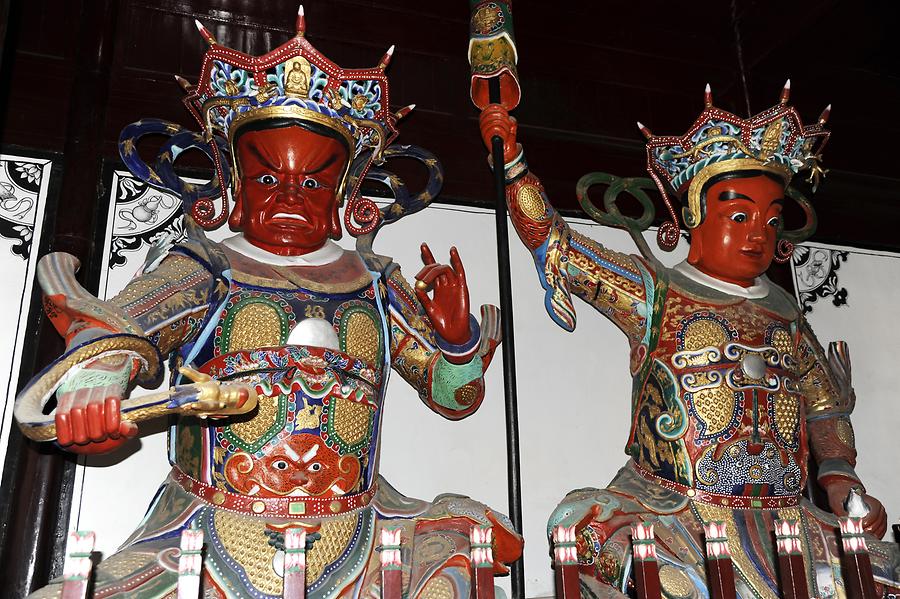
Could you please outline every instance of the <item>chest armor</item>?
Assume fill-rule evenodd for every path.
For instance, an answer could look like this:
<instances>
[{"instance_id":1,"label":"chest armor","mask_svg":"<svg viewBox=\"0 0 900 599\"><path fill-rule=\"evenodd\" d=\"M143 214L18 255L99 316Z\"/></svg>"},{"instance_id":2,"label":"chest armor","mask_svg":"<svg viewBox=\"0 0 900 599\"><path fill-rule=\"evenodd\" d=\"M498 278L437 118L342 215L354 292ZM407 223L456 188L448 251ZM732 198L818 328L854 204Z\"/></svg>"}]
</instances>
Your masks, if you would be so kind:
<instances>
[{"instance_id":1,"label":"chest armor","mask_svg":"<svg viewBox=\"0 0 900 599\"><path fill-rule=\"evenodd\" d=\"M635 380L635 407L629 448L638 466L644 471L687 488L689 496L697 491L726 496L780 497L798 495L805 484L807 449L803 399L797 382L797 335L794 317L779 314L759 301L730 298L725 302L702 300L673 286L668 290L656 341Z\"/></svg>"},{"instance_id":2,"label":"chest armor","mask_svg":"<svg viewBox=\"0 0 900 599\"><path fill-rule=\"evenodd\" d=\"M382 399L382 383L388 354L379 286L369 275L348 288L347 284L330 289L316 284L314 290L289 281L235 275L227 300L218 313L214 328L192 360L195 368L219 380L239 380L254 385L259 396L258 408L245 415L217 422L184 418L174 427L170 439L170 459L190 477L228 492L260 497L339 497L369 490L375 480Z\"/></svg>"}]
</instances>

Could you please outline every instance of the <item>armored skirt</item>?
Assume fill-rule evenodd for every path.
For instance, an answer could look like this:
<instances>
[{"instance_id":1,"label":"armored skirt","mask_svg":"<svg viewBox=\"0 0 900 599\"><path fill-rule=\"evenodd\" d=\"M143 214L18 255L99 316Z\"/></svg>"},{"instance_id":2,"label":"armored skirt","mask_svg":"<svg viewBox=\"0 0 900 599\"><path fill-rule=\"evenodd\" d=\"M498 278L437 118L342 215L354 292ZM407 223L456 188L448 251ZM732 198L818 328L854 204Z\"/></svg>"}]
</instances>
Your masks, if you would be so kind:
<instances>
[{"instance_id":1,"label":"armored skirt","mask_svg":"<svg viewBox=\"0 0 900 599\"><path fill-rule=\"evenodd\" d=\"M633 571L631 555L631 525L647 521L654 524L661 590L664 597L685 599L708 597L704 542L704 524L717 521L725 522L735 574L737 596L741 599L780 598L777 554L775 543L775 519L800 521L803 559L810 593L825 599L846 597L842 568L838 519L819 509L803 498L794 506L775 509L738 509L697 501L649 480L633 462L628 462L605 490L581 489L568 494L563 504L576 507L580 502L600 505L600 512L578 535L577 542L582 598L620 597L634 593ZM877 588L885 598L900 591L900 556L894 543L881 542L869 537L867 542Z\"/></svg>"}]
</instances>

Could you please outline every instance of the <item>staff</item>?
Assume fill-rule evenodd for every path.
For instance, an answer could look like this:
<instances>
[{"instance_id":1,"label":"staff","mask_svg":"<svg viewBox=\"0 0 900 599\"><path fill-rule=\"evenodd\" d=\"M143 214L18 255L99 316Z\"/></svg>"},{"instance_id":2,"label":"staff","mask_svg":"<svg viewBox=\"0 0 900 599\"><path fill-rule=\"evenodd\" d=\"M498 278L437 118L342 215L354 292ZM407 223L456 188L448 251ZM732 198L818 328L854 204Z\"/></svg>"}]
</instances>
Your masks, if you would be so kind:
<instances>
[{"instance_id":1,"label":"staff","mask_svg":"<svg viewBox=\"0 0 900 599\"><path fill-rule=\"evenodd\" d=\"M470 96L477 108L482 111L490 104L500 103L509 111L518 106L521 94L516 71L517 60L510 0L470 0L471 22L468 55L471 68ZM492 138L492 163L494 167L496 202L495 218L503 342L502 346L505 399L509 511L511 520L518 533L522 531L521 487L514 334L504 173L503 144L499 135ZM524 576L521 560L512 565L512 596L525 597Z\"/></svg>"}]
</instances>

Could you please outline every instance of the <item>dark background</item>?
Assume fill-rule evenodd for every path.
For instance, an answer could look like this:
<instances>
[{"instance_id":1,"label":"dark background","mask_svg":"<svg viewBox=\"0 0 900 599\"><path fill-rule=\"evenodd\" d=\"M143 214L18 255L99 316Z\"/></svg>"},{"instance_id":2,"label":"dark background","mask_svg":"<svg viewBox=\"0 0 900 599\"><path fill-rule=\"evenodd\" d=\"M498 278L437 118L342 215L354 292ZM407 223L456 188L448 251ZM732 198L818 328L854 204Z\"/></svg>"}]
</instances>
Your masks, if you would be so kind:
<instances>
[{"instance_id":1,"label":"dark background","mask_svg":"<svg viewBox=\"0 0 900 599\"><path fill-rule=\"evenodd\" d=\"M809 123L831 102L833 138L826 149L824 166L831 171L814 199L821 219L817 240L888 249L900 247L895 231L900 184L892 142L900 133L894 114L900 104L896 35L899 12L895 2L718 0L709 2L515 0L513 4L523 99L516 114L532 168L540 175L558 207L575 209L574 184L581 175L598 169L629 177L645 174L642 138L634 124L639 119L657 134L683 134L702 108L702 87L710 82L716 105L746 117L776 103L784 79L792 79L792 101ZM90 116L69 110L79 69L78 49L102 30L110 14L88 9L88 20L82 5L110 5L113 23L105 51L109 53L108 76L92 81L97 101L84 108L104 112L95 132L102 157L116 159L115 140L124 124L152 115L195 127L179 100L183 94L171 76L177 73L195 82L205 47L192 22L198 17L225 46L260 54L285 41L292 34L297 0L121 0L29 0L11 8L3 92L8 95L5 114L0 114L0 142L63 153L73 120ZM393 106L418 105L402 124L400 141L429 147L447 167L443 200L489 203L492 187L476 125L476 113L468 98L468 3L464 0L306 0L307 37L330 58L347 67L374 65L389 45L398 44L390 70Z\"/></svg>"},{"instance_id":2,"label":"dark background","mask_svg":"<svg viewBox=\"0 0 900 599\"><path fill-rule=\"evenodd\" d=\"M819 215L818 241L899 251L900 181L893 144L899 139L900 71L896 46L899 3L852 0L580 1L513 0L523 101L516 113L531 168L541 177L554 203L568 213L576 211L574 184L586 172L601 170L624 176L645 175L643 141L634 124L638 119L658 134L683 134L703 108L703 87L710 82L716 105L745 117L775 104L786 77L792 80L792 102L809 123L830 103L832 138L824 153L828 175L814 199ZM81 259L86 273L97 271L98 209L104 160L118 161L116 142L121 127L142 117L157 117L196 127L181 104L175 73L195 83L206 46L192 23L198 17L221 43L249 53L265 53L294 34L295 0L0 0L0 146L58 158L46 248L71 252ZM417 108L401 125L401 142L425 146L444 162L447 180L440 201L491 205L493 187L477 128L477 114L468 97L468 3L464 0L306 0L307 38L331 59L345 67L374 66L390 44L398 44L389 72L393 108L415 103ZM0 496L0 588L18 597L60 571L59 549L68 526L66 505L72 462L57 451L38 452L13 435ZM44 325L35 337L34 367L62 351L58 337Z\"/></svg>"}]
</instances>

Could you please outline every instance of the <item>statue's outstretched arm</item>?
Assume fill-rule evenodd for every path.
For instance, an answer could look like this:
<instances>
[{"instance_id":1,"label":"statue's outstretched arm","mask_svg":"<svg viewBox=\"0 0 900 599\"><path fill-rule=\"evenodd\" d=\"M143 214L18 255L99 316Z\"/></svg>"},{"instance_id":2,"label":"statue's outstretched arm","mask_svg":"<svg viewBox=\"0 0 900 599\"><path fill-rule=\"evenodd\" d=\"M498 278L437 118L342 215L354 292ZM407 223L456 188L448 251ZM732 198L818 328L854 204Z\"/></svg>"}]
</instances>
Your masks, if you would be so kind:
<instances>
[{"instance_id":1,"label":"statue's outstretched arm","mask_svg":"<svg viewBox=\"0 0 900 599\"><path fill-rule=\"evenodd\" d=\"M570 295L577 296L614 322L628 337L633 346L639 344L645 335L652 299L655 277L651 267L638 258L610 250L593 240L572 230L563 218L554 210L539 180L528 168L521 145L516 143L516 123L500 105L492 105L483 112L481 118L482 137L490 148L490 138L498 134L504 141L506 197L511 219L522 242L532 254L545 295L545 306L552 319L561 327L570 331L575 328L576 316Z\"/></svg>"},{"instance_id":2,"label":"statue's outstretched arm","mask_svg":"<svg viewBox=\"0 0 900 599\"><path fill-rule=\"evenodd\" d=\"M133 383L152 389L162 382L165 356L197 336L215 299L224 297L227 287L221 277L221 262L208 251L211 247L189 241L166 252L155 251L156 258L115 297L105 301L92 296L79 286L73 277L79 262L69 254L52 254L43 258L38 268L38 279L44 293L44 307L55 328L66 339L67 351L20 392L20 401L38 395L45 404L55 391L58 400L55 415L57 443L64 448L81 453L100 453L114 449L137 432L137 426L120 415L121 404Z\"/></svg>"},{"instance_id":3,"label":"statue's outstretched arm","mask_svg":"<svg viewBox=\"0 0 900 599\"><path fill-rule=\"evenodd\" d=\"M434 324L416 293L403 276L397 267L385 277L385 291L387 295L389 311L390 347L393 368L418 391L419 397L431 410L451 420L461 419L475 413L484 398L484 374L492 359L494 351L500 341L500 313L497 307L485 304L481 308L481 322L467 312L469 333L462 343L452 343L436 332Z\"/></svg>"},{"instance_id":4,"label":"statue's outstretched arm","mask_svg":"<svg viewBox=\"0 0 900 599\"><path fill-rule=\"evenodd\" d=\"M799 325L799 350L800 388L806 400L807 431L810 449L818 466L817 482L826 491L832 511L839 515L846 515L847 509L845 505L850 489L855 487L865 492L865 487L855 471L857 453L855 445L855 437L850 417L855 405L855 393L852 387L849 352L845 342L830 343L827 355L806 321L801 318ZM880 538L885 533L887 523L884 508L876 498L865 496L869 514L862 520L866 529Z\"/></svg>"}]
</instances>

